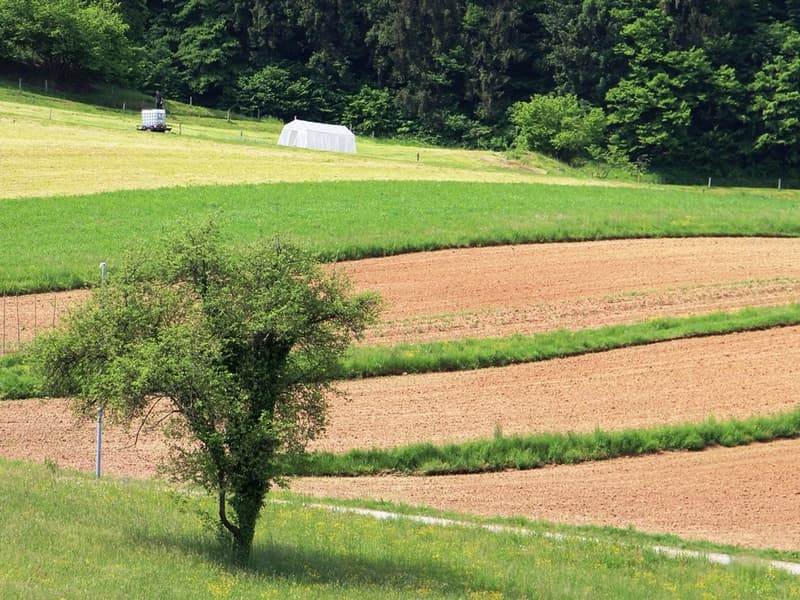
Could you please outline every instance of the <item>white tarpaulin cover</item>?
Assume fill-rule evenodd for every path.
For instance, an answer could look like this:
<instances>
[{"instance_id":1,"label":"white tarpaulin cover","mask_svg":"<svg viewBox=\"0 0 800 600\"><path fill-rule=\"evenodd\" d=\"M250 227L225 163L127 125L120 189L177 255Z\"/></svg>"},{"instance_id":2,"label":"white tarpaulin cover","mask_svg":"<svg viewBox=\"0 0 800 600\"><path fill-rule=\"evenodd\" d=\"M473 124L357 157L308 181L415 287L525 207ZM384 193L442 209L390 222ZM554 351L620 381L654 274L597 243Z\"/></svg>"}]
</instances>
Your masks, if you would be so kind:
<instances>
[{"instance_id":1,"label":"white tarpaulin cover","mask_svg":"<svg viewBox=\"0 0 800 600\"><path fill-rule=\"evenodd\" d=\"M278 145L289 146L335 152L356 153L356 145L355 136L346 126L317 123L295 119L295 120L285 125L278 140Z\"/></svg>"}]
</instances>

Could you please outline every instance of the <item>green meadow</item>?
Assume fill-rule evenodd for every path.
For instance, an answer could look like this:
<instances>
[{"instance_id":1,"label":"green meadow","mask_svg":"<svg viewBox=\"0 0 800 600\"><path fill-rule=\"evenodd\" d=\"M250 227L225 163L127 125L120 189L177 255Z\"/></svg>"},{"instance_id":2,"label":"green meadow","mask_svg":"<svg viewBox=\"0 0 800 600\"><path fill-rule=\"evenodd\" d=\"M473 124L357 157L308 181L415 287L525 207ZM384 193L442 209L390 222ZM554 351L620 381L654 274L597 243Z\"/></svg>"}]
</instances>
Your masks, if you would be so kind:
<instances>
[{"instance_id":1,"label":"green meadow","mask_svg":"<svg viewBox=\"0 0 800 600\"><path fill-rule=\"evenodd\" d=\"M99 261L118 262L127 249L146 244L186 221L216 220L232 246L242 245L277 234L293 239L326 260L342 260L452 247L626 238L698 236L800 236L800 196L741 190L708 192L689 188L661 189L546 185L395 181L391 182L336 182L170 188L148 191L120 191L88 196L2 200L0 213L0 294L76 288L97 282Z\"/></svg>"},{"instance_id":2,"label":"green meadow","mask_svg":"<svg viewBox=\"0 0 800 600\"><path fill-rule=\"evenodd\" d=\"M559 540L457 527L446 528L400 521L385 522L350 514L338 514L302 505L297 497L281 495L285 503L268 503L257 531L253 559L247 567L234 566L209 521L213 505L206 497L178 491L168 491L154 483L100 480L44 467L0 460L0 495L3 517L0 521L0 588L4 599L68 598L187 598L243 599L288 598L623 598L788 598L800 596L800 579L761 567L719 566L691 558L674 559L655 554L644 537L598 530L591 538ZM581 531L560 527L563 534Z\"/></svg>"}]
</instances>

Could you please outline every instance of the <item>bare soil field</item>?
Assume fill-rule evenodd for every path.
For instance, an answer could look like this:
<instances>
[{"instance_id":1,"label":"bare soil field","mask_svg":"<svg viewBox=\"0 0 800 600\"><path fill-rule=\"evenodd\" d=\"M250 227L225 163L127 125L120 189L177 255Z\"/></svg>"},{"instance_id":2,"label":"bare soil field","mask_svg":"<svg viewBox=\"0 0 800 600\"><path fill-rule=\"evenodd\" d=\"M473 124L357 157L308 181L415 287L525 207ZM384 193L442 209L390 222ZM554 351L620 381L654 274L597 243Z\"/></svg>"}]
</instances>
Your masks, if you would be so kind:
<instances>
[{"instance_id":1,"label":"bare soil field","mask_svg":"<svg viewBox=\"0 0 800 600\"><path fill-rule=\"evenodd\" d=\"M74 290L65 292L33 294L18 296L0 296L0 355L15 351L19 345L29 341L40 331L50 328L56 325L72 306L85 300L90 292L86 290Z\"/></svg>"},{"instance_id":2,"label":"bare soil field","mask_svg":"<svg viewBox=\"0 0 800 600\"><path fill-rule=\"evenodd\" d=\"M572 524L597 524L621 527L633 526L643 531L675 534L685 537L758 548L800 550L800 522L797 518L797 507L800 502L800 472L796 464L800 448L800 439L730 449L719 448L697 453L671 453L533 470L460 476L343 478L309 478L294 480L292 491L319 496L341 498L370 498L489 516L520 516Z\"/></svg>"},{"instance_id":3,"label":"bare soil field","mask_svg":"<svg viewBox=\"0 0 800 600\"><path fill-rule=\"evenodd\" d=\"M377 291L386 301L385 323L370 334L366 343L385 343L526 333L563 328L577 328L643 320L647 318L701 313L747 306L780 304L800 300L800 240L757 238L696 238L562 243L449 250L340 263L336 266L351 277L358 288Z\"/></svg>"},{"instance_id":4,"label":"bare soil field","mask_svg":"<svg viewBox=\"0 0 800 600\"><path fill-rule=\"evenodd\" d=\"M343 451L353 448L384 447L427 441L441 443L491 436L497 426L506 434L552 431L589 431L595 428L616 429L699 421L712 416L722 419L772 413L792 409L800 399L800 327L674 341L536 363L472 371L389 377L347 382L342 385L350 399L333 402L327 436L317 444L320 449Z\"/></svg>"},{"instance_id":5,"label":"bare soil field","mask_svg":"<svg viewBox=\"0 0 800 600\"><path fill-rule=\"evenodd\" d=\"M511 246L429 252L340 263L335 267L350 275L359 290L376 290L387 300L383 323L367 334L364 343L390 345L395 343L532 333L562 328L574 329L639 321L660 316L678 316L754 306L777 305L800 301L800 240L760 238L700 238L692 239L632 240ZM52 325L55 305L55 322L71 305L86 298L88 291L77 291L6 298L5 313L0 298L0 337L6 339L5 352L15 349L17 341L29 341L35 332Z\"/></svg>"},{"instance_id":6,"label":"bare soil field","mask_svg":"<svg viewBox=\"0 0 800 600\"><path fill-rule=\"evenodd\" d=\"M61 399L44 400L0 401L0 457L39 462L52 461L58 466L93 472L95 467L95 424L91 421L79 419L73 415L67 400ZM155 475L157 463L165 458L168 452L165 440L161 433L144 429L135 444L136 428L128 429L108 425L104 428L103 447L103 472L116 476L147 477Z\"/></svg>"},{"instance_id":7,"label":"bare soil field","mask_svg":"<svg viewBox=\"0 0 800 600\"><path fill-rule=\"evenodd\" d=\"M328 432L313 448L338 452L355 448L388 447L416 442L451 442L491 436L497 426L506 434L551 431L589 431L597 427L615 429L697 421L713 416L721 419L773 413L794 408L800 397L800 327L677 341L544 362L466 372L383 378L346 382L340 386L349 398L333 400ZM92 422L79 423L70 415L66 400L0 402L0 456L41 461L47 457L62 465L90 471L93 464L94 431ZM124 448L134 441L124 431L111 428L108 439L108 466L113 473L145 477L153 472L153 462L166 454L163 440L154 433L140 439L138 448Z\"/></svg>"}]
</instances>

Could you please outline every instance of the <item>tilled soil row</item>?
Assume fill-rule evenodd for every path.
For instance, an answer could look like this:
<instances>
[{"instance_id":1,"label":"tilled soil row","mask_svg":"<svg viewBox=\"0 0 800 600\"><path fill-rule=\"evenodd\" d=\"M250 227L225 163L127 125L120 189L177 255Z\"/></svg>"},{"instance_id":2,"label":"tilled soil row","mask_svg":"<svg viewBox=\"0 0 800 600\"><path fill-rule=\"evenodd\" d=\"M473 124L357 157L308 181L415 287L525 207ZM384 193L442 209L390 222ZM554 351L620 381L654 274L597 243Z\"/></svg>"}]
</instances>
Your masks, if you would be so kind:
<instances>
[{"instance_id":1,"label":"tilled soil row","mask_svg":"<svg viewBox=\"0 0 800 600\"><path fill-rule=\"evenodd\" d=\"M453 442L491 436L498 427L505 434L651 427L658 425L700 421L712 416L723 420L794 409L800 399L800 326L762 331L674 341L548 361L471 371L387 377L348 382L342 386L351 400L333 403L328 432L318 447L342 452L351 448L387 447L419 442Z\"/></svg>"},{"instance_id":2,"label":"tilled soil row","mask_svg":"<svg viewBox=\"0 0 800 600\"><path fill-rule=\"evenodd\" d=\"M797 518L797 507L800 502L800 472L797 468L800 439L734 448L718 448L696 453L671 453L525 471L434 477L305 478L292 481L292 491L324 497L384 500L488 516L519 516L570 524L590 524L623 527L633 526L647 532L676 534L684 537L757 548L800 550L800 522Z\"/></svg>"},{"instance_id":3,"label":"tilled soil row","mask_svg":"<svg viewBox=\"0 0 800 600\"><path fill-rule=\"evenodd\" d=\"M369 334L367 343L387 343L533 332L564 327L570 329L641 320L657 316L693 314L716 310L800 301L800 240L756 238L695 238L681 239L628 240L511 246L449 250L341 263L336 266L351 277L357 288L377 291L386 301L385 324Z\"/></svg>"},{"instance_id":4,"label":"tilled soil row","mask_svg":"<svg viewBox=\"0 0 800 600\"><path fill-rule=\"evenodd\" d=\"M538 363L466 372L393 377L344 382L340 386L348 398L333 398L328 431L312 448L339 452L356 448L389 447L418 442L448 443L491 436L498 427L506 434L652 427L672 423L695 422L712 416L723 419L773 413L793 409L800 397L800 327L795 327L725 336L676 341ZM38 401L0 401L0 456L37 460L51 459L63 465L87 470L93 464L94 424L78 422L70 415L66 400ZM157 434L146 433L134 449L129 435L112 427L107 437L107 465L112 473L147 476L153 472L152 463L165 454L164 445Z\"/></svg>"},{"instance_id":5,"label":"tilled soil row","mask_svg":"<svg viewBox=\"0 0 800 600\"><path fill-rule=\"evenodd\" d=\"M367 334L364 344L385 344L531 333L561 328L573 329L639 321L654 317L684 315L800 301L800 240L759 238L698 238L694 239L632 240L511 246L439 251L339 263L335 267L350 276L359 290L376 290L387 301L382 323ZM57 321L70 306L85 299L87 291L5 297L5 311L0 303L0 335L7 352Z\"/></svg>"}]
</instances>

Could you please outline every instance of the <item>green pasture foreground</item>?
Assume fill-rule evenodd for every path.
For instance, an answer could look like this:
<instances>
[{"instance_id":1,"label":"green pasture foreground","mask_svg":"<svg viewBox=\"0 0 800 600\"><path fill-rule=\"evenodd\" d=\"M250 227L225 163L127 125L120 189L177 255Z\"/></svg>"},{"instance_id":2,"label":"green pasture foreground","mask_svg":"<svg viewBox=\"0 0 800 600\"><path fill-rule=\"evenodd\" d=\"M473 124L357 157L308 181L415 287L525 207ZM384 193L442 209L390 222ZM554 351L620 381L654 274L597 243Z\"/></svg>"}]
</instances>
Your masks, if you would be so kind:
<instances>
[{"instance_id":1,"label":"green pasture foreground","mask_svg":"<svg viewBox=\"0 0 800 600\"><path fill-rule=\"evenodd\" d=\"M629 543L620 544L616 536L599 534L590 541L571 539L561 541L459 528L446 528L403 522L381 522L369 518L304 507L290 496L288 504L267 504L256 536L253 559L246 568L232 566L208 521L214 504L202 497L167 491L151 483L102 481L27 464L0 461L0 495L4 519L0 519L0 587L4 598L263 598L677 598L788 598L800 595L800 578L759 567L724 567L693 559L672 559L657 555L633 535Z\"/></svg>"},{"instance_id":2,"label":"green pasture foreground","mask_svg":"<svg viewBox=\"0 0 800 600\"><path fill-rule=\"evenodd\" d=\"M800 236L800 195L736 190L617 188L520 184L487 184L440 182L327 182L257 185L172 188L149 191L124 191L77 197L0 200L0 294L75 288L96 282L99 261L118 262L125 249L150 242L184 222L213 218L234 247L278 234L291 238L327 260L342 260L451 247L625 238L697 236Z\"/></svg>"}]
</instances>

